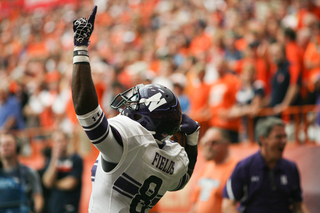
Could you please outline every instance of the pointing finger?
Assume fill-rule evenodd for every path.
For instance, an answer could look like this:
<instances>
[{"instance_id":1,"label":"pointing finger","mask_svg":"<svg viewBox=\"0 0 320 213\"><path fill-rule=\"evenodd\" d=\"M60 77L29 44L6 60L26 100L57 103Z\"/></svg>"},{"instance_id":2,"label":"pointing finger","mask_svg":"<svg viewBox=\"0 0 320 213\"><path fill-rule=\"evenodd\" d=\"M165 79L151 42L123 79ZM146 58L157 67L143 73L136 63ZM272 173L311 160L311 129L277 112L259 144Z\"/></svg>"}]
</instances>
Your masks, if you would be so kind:
<instances>
[{"instance_id":1,"label":"pointing finger","mask_svg":"<svg viewBox=\"0 0 320 213\"><path fill-rule=\"evenodd\" d=\"M95 16L97 11L97 6L94 6L94 7L89 17L88 22L92 24L93 24L95 20Z\"/></svg>"}]
</instances>

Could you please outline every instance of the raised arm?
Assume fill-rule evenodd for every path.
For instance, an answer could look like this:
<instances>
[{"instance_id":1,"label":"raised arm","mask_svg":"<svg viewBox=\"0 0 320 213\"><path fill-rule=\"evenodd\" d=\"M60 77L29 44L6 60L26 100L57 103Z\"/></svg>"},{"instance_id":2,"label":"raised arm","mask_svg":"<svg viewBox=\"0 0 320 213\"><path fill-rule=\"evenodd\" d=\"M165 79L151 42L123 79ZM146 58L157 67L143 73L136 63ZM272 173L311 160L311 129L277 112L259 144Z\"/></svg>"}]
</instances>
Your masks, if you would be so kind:
<instances>
[{"instance_id":1,"label":"raised arm","mask_svg":"<svg viewBox=\"0 0 320 213\"><path fill-rule=\"evenodd\" d=\"M90 69L88 50L89 40L94 28L94 22L97 9L97 5L93 9L91 14L88 19L85 18L81 18L73 22L74 37L74 46L75 44L73 60L72 89L72 95L74 107L79 121L91 142L102 154L103 160L105 160L106 164L110 163L114 163L112 167L119 162L122 155L122 145L117 141L121 141L121 136L118 134L113 134L112 132L117 130L111 128L105 115L102 109L100 108L96 92L91 75L91 67ZM70 183L70 179L61 183L61 187ZM111 166L104 166L107 168L111 168Z\"/></svg>"},{"instance_id":2,"label":"raised arm","mask_svg":"<svg viewBox=\"0 0 320 213\"><path fill-rule=\"evenodd\" d=\"M76 114L79 115L83 115L87 113L92 111L98 107L98 100L94 85L92 80L91 73L91 68L90 68L88 51L89 39L93 31L94 27L94 23L95 17L97 10L97 6L95 6L92 11L91 15L90 15L88 20L84 18L79 19L74 21L73 25L74 35L74 46L75 44L74 53L73 63L72 86L72 96Z\"/></svg>"}]
</instances>

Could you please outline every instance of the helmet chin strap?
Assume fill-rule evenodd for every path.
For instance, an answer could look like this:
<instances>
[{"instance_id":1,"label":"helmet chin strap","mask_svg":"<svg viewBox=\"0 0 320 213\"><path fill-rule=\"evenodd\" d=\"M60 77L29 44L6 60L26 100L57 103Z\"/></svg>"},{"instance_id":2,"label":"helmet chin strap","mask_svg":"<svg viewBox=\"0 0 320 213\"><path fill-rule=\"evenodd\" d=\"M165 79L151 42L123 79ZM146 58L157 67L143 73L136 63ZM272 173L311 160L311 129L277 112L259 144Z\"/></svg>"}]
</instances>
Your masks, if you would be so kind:
<instances>
[{"instance_id":1,"label":"helmet chin strap","mask_svg":"<svg viewBox=\"0 0 320 213\"><path fill-rule=\"evenodd\" d=\"M163 145L164 143L164 142L157 139L155 139L156 141L159 145Z\"/></svg>"},{"instance_id":2,"label":"helmet chin strap","mask_svg":"<svg viewBox=\"0 0 320 213\"><path fill-rule=\"evenodd\" d=\"M161 140L155 139L156 141L159 145L163 145L165 141L171 138L172 136L173 135L168 135Z\"/></svg>"},{"instance_id":3,"label":"helmet chin strap","mask_svg":"<svg viewBox=\"0 0 320 213\"><path fill-rule=\"evenodd\" d=\"M159 145L163 145L164 141L161 141L155 138L154 138ZM157 133L154 131L149 131L153 136Z\"/></svg>"}]
</instances>

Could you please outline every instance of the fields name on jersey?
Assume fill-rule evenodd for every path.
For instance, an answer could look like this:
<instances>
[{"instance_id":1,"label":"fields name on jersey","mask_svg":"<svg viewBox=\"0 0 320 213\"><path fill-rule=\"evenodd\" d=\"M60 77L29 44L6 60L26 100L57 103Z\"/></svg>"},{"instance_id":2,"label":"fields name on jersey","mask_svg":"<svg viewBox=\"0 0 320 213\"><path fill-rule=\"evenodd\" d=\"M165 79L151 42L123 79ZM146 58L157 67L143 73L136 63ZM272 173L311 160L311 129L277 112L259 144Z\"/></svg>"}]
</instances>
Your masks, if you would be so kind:
<instances>
[{"instance_id":1,"label":"fields name on jersey","mask_svg":"<svg viewBox=\"0 0 320 213\"><path fill-rule=\"evenodd\" d=\"M161 155L157 152L156 152L153 160L152 165L156 167L158 169L171 175L174 173L174 168L175 162Z\"/></svg>"}]
</instances>

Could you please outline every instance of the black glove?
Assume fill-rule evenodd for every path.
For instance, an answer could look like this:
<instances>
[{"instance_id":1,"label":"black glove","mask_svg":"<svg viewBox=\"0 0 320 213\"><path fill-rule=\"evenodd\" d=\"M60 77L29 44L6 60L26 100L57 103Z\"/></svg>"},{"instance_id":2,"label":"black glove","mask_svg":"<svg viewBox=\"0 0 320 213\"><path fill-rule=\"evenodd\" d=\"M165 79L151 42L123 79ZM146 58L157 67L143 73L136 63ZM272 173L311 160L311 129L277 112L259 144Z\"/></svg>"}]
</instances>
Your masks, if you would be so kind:
<instances>
[{"instance_id":1,"label":"black glove","mask_svg":"<svg viewBox=\"0 0 320 213\"><path fill-rule=\"evenodd\" d=\"M186 114L182 114L182 121L180 127L180 131L181 131L187 134L188 135L192 134L193 133L199 129L199 125L198 122L197 122L192 119L187 115Z\"/></svg>"},{"instance_id":2,"label":"black glove","mask_svg":"<svg viewBox=\"0 0 320 213\"><path fill-rule=\"evenodd\" d=\"M199 135L199 131L200 127L198 123L192 119L187 115L186 114L182 114L182 121L180 127L180 131L186 133L187 140L187 144L193 146L197 145Z\"/></svg>"},{"instance_id":3,"label":"black glove","mask_svg":"<svg viewBox=\"0 0 320 213\"><path fill-rule=\"evenodd\" d=\"M94 25L95 17L97 10L97 6L94 6L94 7L88 20L87 19L83 17L79 19L73 21L74 41L74 45L77 46L88 46L90 42L89 40L92 33L94 29Z\"/></svg>"}]
</instances>

